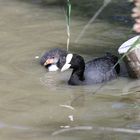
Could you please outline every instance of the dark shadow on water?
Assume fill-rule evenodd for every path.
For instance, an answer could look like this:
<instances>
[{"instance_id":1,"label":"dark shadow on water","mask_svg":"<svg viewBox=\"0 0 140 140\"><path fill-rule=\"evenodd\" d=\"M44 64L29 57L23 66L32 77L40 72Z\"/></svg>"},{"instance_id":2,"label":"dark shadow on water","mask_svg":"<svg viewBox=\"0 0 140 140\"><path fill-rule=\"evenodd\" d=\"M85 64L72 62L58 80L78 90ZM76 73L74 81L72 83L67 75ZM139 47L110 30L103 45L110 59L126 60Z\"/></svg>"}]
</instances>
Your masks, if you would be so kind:
<instances>
[{"instance_id":1,"label":"dark shadow on water","mask_svg":"<svg viewBox=\"0 0 140 140\"><path fill-rule=\"evenodd\" d=\"M115 24L120 24L126 26L132 26L134 22L134 21L131 17L131 11L134 6L133 3L131 3L126 0L112 0L108 6L102 12L99 16L98 18L101 19L111 22L112 22ZM97 11L103 4L104 0L71 0L72 10L72 16L84 17L85 18L90 19ZM47 6L58 6L64 8L66 5L66 0L22 0L22 1L33 3L33 4L37 4L45 8Z\"/></svg>"}]
</instances>

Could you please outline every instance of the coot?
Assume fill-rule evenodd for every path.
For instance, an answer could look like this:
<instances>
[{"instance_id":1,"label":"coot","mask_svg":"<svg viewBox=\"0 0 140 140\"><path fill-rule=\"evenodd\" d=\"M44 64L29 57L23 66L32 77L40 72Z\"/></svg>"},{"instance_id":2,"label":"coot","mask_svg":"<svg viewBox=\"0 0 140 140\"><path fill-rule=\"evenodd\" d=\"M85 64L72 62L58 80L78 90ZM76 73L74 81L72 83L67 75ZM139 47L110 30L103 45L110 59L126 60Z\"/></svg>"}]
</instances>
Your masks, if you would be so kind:
<instances>
[{"instance_id":1,"label":"coot","mask_svg":"<svg viewBox=\"0 0 140 140\"><path fill-rule=\"evenodd\" d=\"M62 68L61 71L64 71L68 69L68 68L72 68L73 70L70 78L68 82L68 84L73 85L87 85L101 83L111 80L116 78L120 70L120 68L119 63L114 69L114 66L118 60L118 59L116 56L109 53L108 52L105 56L93 59L94 60L89 61L85 64L83 57L77 54L67 54L66 58L66 62Z\"/></svg>"}]
</instances>

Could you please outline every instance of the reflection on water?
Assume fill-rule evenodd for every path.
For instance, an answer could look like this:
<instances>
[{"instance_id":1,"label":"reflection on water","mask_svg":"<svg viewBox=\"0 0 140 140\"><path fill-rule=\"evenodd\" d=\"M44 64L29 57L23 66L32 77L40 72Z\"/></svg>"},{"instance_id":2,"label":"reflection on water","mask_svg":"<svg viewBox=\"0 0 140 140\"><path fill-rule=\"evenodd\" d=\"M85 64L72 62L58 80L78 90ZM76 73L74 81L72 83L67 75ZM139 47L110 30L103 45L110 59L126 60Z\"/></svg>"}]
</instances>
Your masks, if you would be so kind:
<instances>
[{"instance_id":1,"label":"reflection on water","mask_svg":"<svg viewBox=\"0 0 140 140\"><path fill-rule=\"evenodd\" d=\"M18 139L41 140L55 139L59 140L80 139L99 139L103 140L114 139L120 140L125 139L130 140L139 138L140 120L140 98L139 94L140 90L139 86L140 84L139 80L134 81L127 78L119 78L110 82L101 87L101 85L91 86L79 86L75 87L69 86L67 84L71 71L63 73L59 72L49 73L42 67L39 65L39 61L37 56L41 56L45 51L55 47L66 48L66 34L65 19L63 11L61 8L50 8L48 7L44 9L36 5L14 0L0 0L0 72L0 134L0 138L4 140L14 140ZM76 37L87 22L88 21L75 19L72 20L71 33L71 42L70 51L82 54L86 60L101 55L107 51L115 52L120 44L124 41L129 30L128 28L113 25L102 21L96 21L96 23L91 26L78 44L74 43ZM66 129L68 131L60 131Z\"/></svg>"}]
</instances>

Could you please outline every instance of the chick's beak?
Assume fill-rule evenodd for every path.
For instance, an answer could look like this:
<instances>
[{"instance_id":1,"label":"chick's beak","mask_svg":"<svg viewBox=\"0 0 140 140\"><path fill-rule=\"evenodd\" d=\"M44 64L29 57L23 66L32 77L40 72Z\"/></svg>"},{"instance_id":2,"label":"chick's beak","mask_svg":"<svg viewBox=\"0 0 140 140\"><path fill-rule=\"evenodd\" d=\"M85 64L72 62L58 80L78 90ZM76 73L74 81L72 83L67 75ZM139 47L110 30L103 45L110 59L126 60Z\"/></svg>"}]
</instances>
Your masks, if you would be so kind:
<instances>
[{"instance_id":1,"label":"chick's beak","mask_svg":"<svg viewBox=\"0 0 140 140\"><path fill-rule=\"evenodd\" d=\"M44 66L47 66L49 64L53 64L54 63L54 59L47 59L44 64Z\"/></svg>"}]
</instances>

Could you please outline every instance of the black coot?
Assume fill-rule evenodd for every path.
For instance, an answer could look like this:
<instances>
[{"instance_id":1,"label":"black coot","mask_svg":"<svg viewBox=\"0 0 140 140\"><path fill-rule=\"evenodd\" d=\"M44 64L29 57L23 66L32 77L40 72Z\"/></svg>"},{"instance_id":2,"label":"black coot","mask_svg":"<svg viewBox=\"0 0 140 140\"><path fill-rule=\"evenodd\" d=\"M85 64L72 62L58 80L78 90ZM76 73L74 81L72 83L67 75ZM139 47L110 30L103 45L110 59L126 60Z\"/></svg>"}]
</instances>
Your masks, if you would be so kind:
<instances>
[{"instance_id":1,"label":"black coot","mask_svg":"<svg viewBox=\"0 0 140 140\"><path fill-rule=\"evenodd\" d=\"M40 60L40 64L44 66L50 71L57 71L57 70L62 68L65 63L66 58L65 60L65 58L67 54L68 53L64 50L57 48L55 48L47 52L42 56Z\"/></svg>"},{"instance_id":2,"label":"black coot","mask_svg":"<svg viewBox=\"0 0 140 140\"><path fill-rule=\"evenodd\" d=\"M115 56L109 53L108 52L105 56L89 61L85 64L83 57L79 56L81 55L73 54L67 54L66 58L66 62L62 68L61 71L64 71L68 69L68 68L72 68L73 70L70 78L68 82L68 84L73 85L87 85L101 83L111 80L116 78L120 70L120 68L119 64L114 68L115 63L118 61L118 58Z\"/></svg>"}]
</instances>

